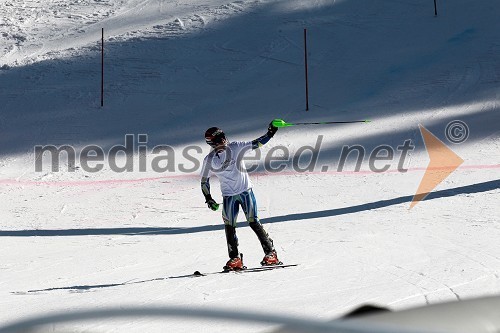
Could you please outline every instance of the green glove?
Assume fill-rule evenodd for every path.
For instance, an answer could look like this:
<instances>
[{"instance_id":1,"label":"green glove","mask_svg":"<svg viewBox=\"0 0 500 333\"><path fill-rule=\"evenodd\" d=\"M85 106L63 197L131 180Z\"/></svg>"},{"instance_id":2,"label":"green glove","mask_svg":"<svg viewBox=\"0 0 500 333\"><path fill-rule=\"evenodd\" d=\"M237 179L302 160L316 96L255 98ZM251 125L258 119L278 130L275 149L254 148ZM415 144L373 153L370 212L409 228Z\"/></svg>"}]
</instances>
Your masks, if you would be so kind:
<instances>
[{"instance_id":1,"label":"green glove","mask_svg":"<svg viewBox=\"0 0 500 333\"><path fill-rule=\"evenodd\" d=\"M219 209L219 205L209 194L206 198L206 202L208 207L209 208L214 211L217 211Z\"/></svg>"}]
</instances>

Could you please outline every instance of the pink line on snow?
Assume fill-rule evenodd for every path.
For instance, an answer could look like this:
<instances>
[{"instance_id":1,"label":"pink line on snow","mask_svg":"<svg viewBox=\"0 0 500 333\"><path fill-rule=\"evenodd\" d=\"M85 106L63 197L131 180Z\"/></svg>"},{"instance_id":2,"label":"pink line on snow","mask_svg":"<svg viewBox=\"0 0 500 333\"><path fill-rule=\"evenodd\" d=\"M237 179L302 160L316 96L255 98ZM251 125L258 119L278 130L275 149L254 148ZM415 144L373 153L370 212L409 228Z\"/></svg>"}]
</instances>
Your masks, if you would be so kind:
<instances>
[{"instance_id":1,"label":"pink line on snow","mask_svg":"<svg viewBox=\"0 0 500 333\"><path fill-rule=\"evenodd\" d=\"M141 178L131 179L117 179L95 180L91 180L87 181L83 180L79 181L37 181L27 180L5 179L0 179L0 185L4 184L9 185L37 185L60 186L80 186L103 185L126 184L141 183L145 182L162 180L176 178L182 179L185 178L199 178L199 175L168 175L170 176L154 177Z\"/></svg>"},{"instance_id":2,"label":"pink line on snow","mask_svg":"<svg viewBox=\"0 0 500 333\"><path fill-rule=\"evenodd\" d=\"M133 184L170 179L199 179L199 174L177 174L158 177L150 177L131 179L116 179L94 180L84 181L86 180L70 181L40 181L28 180L6 179L0 179L0 185L27 185L38 186L42 185L49 186L61 186L65 187L76 186L92 186ZM351 171L328 171L324 172L320 171L306 172L301 173L293 171L287 171L275 173L263 172L255 172L250 175L259 177L274 176L285 176L301 174L302 175L313 175L336 174L340 175L344 174L349 175L368 175L390 173L403 173L396 169L394 170L388 170L384 172L377 172L369 170ZM500 164L494 165L467 165L459 167L457 171L473 170L500 169ZM428 167L417 167L413 168L408 168L406 172L412 172L425 171ZM438 169L447 169L446 167Z\"/></svg>"}]
</instances>

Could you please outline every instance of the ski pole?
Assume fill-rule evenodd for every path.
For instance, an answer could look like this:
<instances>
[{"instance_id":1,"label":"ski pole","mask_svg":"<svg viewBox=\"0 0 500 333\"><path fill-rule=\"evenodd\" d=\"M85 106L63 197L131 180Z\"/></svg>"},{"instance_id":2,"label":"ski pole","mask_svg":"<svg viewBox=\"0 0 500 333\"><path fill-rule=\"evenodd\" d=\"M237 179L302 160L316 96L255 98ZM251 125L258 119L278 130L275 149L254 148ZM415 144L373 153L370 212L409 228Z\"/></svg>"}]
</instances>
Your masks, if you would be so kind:
<instances>
[{"instance_id":1,"label":"ski pole","mask_svg":"<svg viewBox=\"0 0 500 333\"><path fill-rule=\"evenodd\" d=\"M290 123L286 122L282 119L275 119L272 121L272 125L279 128L286 127L301 125L312 125L333 124L337 124L358 123L366 123L370 122L370 120L366 120L346 121L338 121L320 122Z\"/></svg>"},{"instance_id":2,"label":"ski pole","mask_svg":"<svg viewBox=\"0 0 500 333\"><path fill-rule=\"evenodd\" d=\"M214 210L212 211L217 211L219 209L220 205L221 204L214 202L216 203L213 203L210 207L210 209Z\"/></svg>"}]
</instances>

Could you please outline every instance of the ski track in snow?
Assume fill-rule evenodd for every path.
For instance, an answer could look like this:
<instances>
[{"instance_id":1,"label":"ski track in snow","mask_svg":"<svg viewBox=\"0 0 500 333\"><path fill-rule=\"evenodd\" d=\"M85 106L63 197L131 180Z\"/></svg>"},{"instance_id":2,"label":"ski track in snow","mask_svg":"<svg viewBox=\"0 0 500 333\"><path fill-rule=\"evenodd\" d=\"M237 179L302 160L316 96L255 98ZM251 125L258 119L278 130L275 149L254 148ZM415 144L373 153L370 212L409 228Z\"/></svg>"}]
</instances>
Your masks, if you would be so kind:
<instances>
[{"instance_id":1,"label":"ski track in snow","mask_svg":"<svg viewBox=\"0 0 500 333\"><path fill-rule=\"evenodd\" d=\"M101 27L104 27L107 39L113 41L123 41L135 38L168 38L207 28L207 24L221 21L259 5L262 1L240 1L225 3L225 1L211 1L206 5L187 5L178 1L170 2L160 1L157 8L151 5L157 0L131 1L89 0L58 1L51 0L49 5L46 1L24 0L21 4L6 0L4 15L5 22L0 25L0 34L5 40L2 56L3 62L2 66L19 66L46 59L74 56L80 53L79 49L94 48L88 44L94 44L99 40ZM135 13L147 12L139 21ZM54 36L48 40L44 39L46 35Z\"/></svg>"}]
</instances>

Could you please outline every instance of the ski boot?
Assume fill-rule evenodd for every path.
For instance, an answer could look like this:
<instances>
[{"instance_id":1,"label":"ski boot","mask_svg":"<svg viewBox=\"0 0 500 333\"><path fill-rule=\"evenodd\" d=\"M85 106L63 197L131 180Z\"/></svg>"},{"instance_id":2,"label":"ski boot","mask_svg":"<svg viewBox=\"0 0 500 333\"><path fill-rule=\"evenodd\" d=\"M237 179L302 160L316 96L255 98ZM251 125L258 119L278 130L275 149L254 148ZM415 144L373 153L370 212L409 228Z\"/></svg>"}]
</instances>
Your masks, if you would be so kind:
<instances>
[{"instance_id":1,"label":"ski boot","mask_svg":"<svg viewBox=\"0 0 500 333\"><path fill-rule=\"evenodd\" d=\"M232 271L237 271L242 270L246 268L243 264L242 257L241 259L239 255L238 257L232 258L229 260L223 268L223 270L227 272Z\"/></svg>"},{"instance_id":2,"label":"ski boot","mask_svg":"<svg viewBox=\"0 0 500 333\"><path fill-rule=\"evenodd\" d=\"M277 254L275 250L272 251L266 254L261 262L261 265L264 266L282 265L283 263L278 259Z\"/></svg>"}]
</instances>

